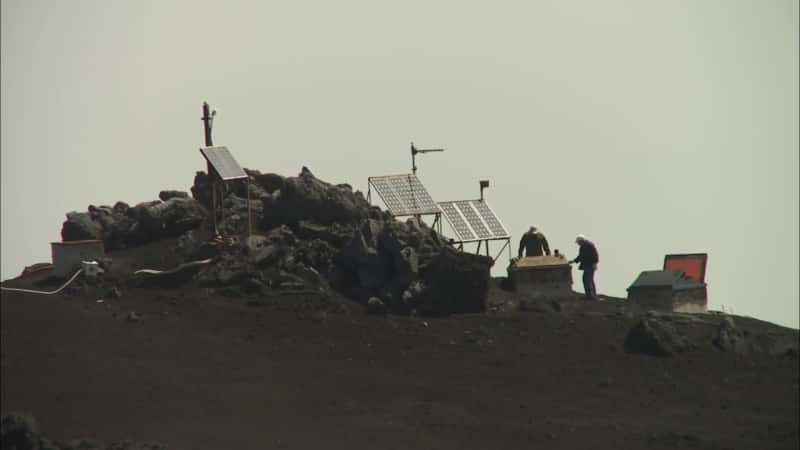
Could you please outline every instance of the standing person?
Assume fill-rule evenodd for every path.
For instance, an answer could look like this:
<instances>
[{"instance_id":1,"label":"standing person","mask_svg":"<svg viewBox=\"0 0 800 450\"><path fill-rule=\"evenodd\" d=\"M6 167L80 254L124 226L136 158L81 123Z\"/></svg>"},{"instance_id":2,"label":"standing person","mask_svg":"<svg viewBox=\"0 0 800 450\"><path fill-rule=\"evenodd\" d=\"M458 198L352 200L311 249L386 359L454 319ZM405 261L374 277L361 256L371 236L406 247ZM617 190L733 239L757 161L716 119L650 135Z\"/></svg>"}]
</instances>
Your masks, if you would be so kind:
<instances>
[{"instance_id":1,"label":"standing person","mask_svg":"<svg viewBox=\"0 0 800 450\"><path fill-rule=\"evenodd\" d=\"M597 295L594 280L594 276L599 260L599 255L595 245L584 236L579 234L574 241L579 245L579 255L569 263L579 263L578 269L583 271L583 283L585 294L584 299L591 300L597 300Z\"/></svg>"},{"instance_id":2,"label":"standing person","mask_svg":"<svg viewBox=\"0 0 800 450\"><path fill-rule=\"evenodd\" d=\"M549 245L545 237L535 226L531 226L528 232L524 233L519 244L518 256L521 258L523 255L523 248L525 251L525 256L542 256L543 254L550 255Z\"/></svg>"}]
</instances>

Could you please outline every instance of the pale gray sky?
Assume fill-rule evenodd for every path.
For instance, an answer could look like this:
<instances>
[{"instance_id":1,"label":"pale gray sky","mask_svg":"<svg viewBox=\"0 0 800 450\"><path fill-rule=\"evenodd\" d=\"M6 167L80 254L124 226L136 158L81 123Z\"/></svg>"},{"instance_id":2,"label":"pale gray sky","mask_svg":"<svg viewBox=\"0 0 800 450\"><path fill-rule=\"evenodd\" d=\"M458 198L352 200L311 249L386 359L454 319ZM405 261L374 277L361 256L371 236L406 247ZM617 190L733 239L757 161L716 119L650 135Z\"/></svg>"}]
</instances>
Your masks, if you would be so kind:
<instances>
[{"instance_id":1,"label":"pale gray sky","mask_svg":"<svg viewBox=\"0 0 800 450\"><path fill-rule=\"evenodd\" d=\"M597 243L602 258L596 282L601 293L621 296L641 270L660 268L666 253L709 252L708 276L710 307L798 327L798 107L798 4L797 0L554 1L532 0L515 2L413 1L391 2L343 0L335 2L2 0L2 278L14 277L25 265L50 260L49 241L58 240L64 213L94 204L133 203L156 198L161 188L189 189L195 170L202 170L200 104L207 99L219 112L214 131L215 144L227 145L245 167L295 176L305 164L320 178L366 190L366 177L409 171L408 143L447 147L447 153L421 156L419 175L436 200L477 197L479 178L493 181L486 198L517 239L531 223L541 227L554 247L575 255L574 235L582 232Z\"/></svg>"}]
</instances>

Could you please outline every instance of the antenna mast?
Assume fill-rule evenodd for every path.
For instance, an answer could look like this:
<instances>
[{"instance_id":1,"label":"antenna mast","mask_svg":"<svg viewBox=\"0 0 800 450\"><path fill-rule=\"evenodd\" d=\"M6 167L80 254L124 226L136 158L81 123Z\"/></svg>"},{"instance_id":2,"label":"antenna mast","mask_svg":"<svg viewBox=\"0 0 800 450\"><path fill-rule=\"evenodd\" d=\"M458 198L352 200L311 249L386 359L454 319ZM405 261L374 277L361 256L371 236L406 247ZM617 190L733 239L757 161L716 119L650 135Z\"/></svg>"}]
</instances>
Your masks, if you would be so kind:
<instances>
[{"instance_id":1,"label":"antenna mast","mask_svg":"<svg viewBox=\"0 0 800 450\"><path fill-rule=\"evenodd\" d=\"M412 173L416 175L417 167L415 162L415 158L418 153L424 154L431 152L442 152L446 149L442 148L434 149L417 149L412 141L410 145L411 150L412 164Z\"/></svg>"}]
</instances>

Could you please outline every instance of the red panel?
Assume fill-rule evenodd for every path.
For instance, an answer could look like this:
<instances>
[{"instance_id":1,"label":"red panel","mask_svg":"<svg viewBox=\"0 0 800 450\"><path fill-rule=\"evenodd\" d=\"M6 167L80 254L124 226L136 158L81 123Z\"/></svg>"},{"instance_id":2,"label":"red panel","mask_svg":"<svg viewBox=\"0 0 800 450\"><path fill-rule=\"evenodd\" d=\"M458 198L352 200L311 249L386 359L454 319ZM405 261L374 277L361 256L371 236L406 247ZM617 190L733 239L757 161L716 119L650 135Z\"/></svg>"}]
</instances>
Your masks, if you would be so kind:
<instances>
[{"instance_id":1,"label":"red panel","mask_svg":"<svg viewBox=\"0 0 800 450\"><path fill-rule=\"evenodd\" d=\"M699 253L697 254L686 254L666 255L664 262L664 270L680 270L686 273L687 276L700 282L704 282L707 261L708 255L704 253Z\"/></svg>"}]
</instances>

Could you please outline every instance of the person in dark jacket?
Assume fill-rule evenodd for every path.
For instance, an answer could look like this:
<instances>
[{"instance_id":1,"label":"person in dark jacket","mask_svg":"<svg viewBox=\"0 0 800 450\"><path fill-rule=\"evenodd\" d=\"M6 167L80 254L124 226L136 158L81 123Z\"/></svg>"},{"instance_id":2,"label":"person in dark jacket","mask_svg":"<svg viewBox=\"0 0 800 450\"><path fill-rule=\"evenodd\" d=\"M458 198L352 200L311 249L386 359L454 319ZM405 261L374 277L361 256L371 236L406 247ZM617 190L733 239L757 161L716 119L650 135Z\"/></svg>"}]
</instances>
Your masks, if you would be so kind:
<instances>
[{"instance_id":1,"label":"person in dark jacket","mask_svg":"<svg viewBox=\"0 0 800 450\"><path fill-rule=\"evenodd\" d=\"M519 244L518 256L523 257L523 248L525 251L525 256L542 256L543 254L550 255L550 250L548 242L544 235L533 226L531 226L528 232L524 233Z\"/></svg>"},{"instance_id":2,"label":"person in dark jacket","mask_svg":"<svg viewBox=\"0 0 800 450\"><path fill-rule=\"evenodd\" d=\"M594 300L598 298L594 281L594 276L599 260L599 255L595 245L583 235L578 235L575 241L579 248L579 255L569 263L579 263L578 269L583 271L583 283L585 294L584 299Z\"/></svg>"}]
</instances>

